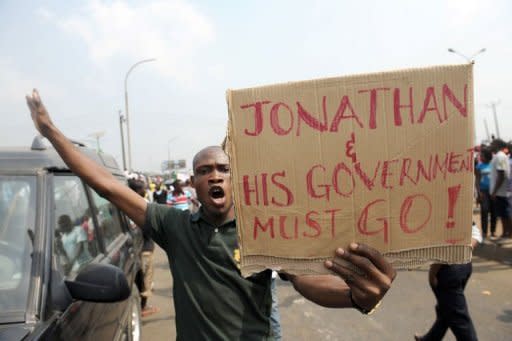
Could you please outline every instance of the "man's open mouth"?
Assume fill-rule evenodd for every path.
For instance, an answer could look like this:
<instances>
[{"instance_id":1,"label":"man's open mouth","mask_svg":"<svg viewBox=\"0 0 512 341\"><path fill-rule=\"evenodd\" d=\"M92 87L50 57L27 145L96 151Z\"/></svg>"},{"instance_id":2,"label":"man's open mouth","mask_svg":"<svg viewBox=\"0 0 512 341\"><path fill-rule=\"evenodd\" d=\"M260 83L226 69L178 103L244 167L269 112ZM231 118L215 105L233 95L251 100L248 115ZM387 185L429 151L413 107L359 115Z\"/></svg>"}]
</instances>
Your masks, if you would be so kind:
<instances>
[{"instance_id":1,"label":"man's open mouth","mask_svg":"<svg viewBox=\"0 0 512 341\"><path fill-rule=\"evenodd\" d=\"M222 187L218 186L212 186L209 190L209 196L215 199L223 198L225 195L225 193Z\"/></svg>"}]
</instances>

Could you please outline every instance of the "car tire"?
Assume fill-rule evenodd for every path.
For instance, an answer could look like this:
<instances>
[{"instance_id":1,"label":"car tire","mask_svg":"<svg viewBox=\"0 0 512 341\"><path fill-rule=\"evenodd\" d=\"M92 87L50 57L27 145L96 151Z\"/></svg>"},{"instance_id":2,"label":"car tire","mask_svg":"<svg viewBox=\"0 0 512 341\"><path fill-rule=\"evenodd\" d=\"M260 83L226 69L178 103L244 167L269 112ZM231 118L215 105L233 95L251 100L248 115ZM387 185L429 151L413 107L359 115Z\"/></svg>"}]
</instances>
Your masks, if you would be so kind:
<instances>
[{"instance_id":1,"label":"car tire","mask_svg":"<svg viewBox=\"0 0 512 341\"><path fill-rule=\"evenodd\" d=\"M133 284L132 293L129 299L130 301L129 307L130 311L130 315L128 319L126 330L127 340L130 341L138 341L142 340L141 335L142 322L141 317L141 309L140 294L138 289L136 285Z\"/></svg>"}]
</instances>

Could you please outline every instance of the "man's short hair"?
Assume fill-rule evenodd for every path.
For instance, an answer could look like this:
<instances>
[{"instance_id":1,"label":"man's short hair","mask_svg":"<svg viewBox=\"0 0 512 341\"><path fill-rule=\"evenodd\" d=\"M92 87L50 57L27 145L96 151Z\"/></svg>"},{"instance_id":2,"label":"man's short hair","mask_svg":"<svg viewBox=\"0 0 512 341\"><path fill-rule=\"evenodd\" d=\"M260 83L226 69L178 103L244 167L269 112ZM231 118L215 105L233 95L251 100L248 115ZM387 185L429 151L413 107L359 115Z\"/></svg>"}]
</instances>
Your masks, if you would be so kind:
<instances>
[{"instance_id":1,"label":"man's short hair","mask_svg":"<svg viewBox=\"0 0 512 341\"><path fill-rule=\"evenodd\" d=\"M221 146L212 145L214 146L209 146L204 148L197 153L196 154L193 159L193 174L195 174L195 169L196 165L203 156L205 154L209 151L213 150L220 151L224 153L224 151Z\"/></svg>"},{"instance_id":2,"label":"man's short hair","mask_svg":"<svg viewBox=\"0 0 512 341\"><path fill-rule=\"evenodd\" d=\"M138 193L142 190L146 189L145 188L145 184L143 181L135 179L129 179L128 182L129 187L134 191Z\"/></svg>"},{"instance_id":3,"label":"man's short hair","mask_svg":"<svg viewBox=\"0 0 512 341\"><path fill-rule=\"evenodd\" d=\"M495 139L491 142L491 146L490 146L493 152L497 152L507 147L507 143L501 139L497 138L499 139Z\"/></svg>"}]
</instances>

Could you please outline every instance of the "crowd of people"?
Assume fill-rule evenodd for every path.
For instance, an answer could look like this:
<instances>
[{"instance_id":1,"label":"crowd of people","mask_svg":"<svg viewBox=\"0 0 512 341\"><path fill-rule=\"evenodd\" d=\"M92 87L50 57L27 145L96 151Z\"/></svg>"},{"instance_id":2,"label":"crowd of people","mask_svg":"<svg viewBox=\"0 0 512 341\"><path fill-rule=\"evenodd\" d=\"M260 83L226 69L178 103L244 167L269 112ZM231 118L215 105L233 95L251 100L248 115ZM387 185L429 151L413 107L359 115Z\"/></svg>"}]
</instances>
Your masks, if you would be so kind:
<instances>
[{"instance_id":1,"label":"crowd of people","mask_svg":"<svg viewBox=\"0 0 512 341\"><path fill-rule=\"evenodd\" d=\"M164 204L181 210L188 210L192 214L197 212L200 206L195 190L191 185L192 175L183 179L182 175L175 177L171 180L165 180L160 176L147 176L140 173L130 173L127 176L130 181L137 181L142 188L141 191L145 191L143 197L150 203Z\"/></svg>"},{"instance_id":2,"label":"crowd of people","mask_svg":"<svg viewBox=\"0 0 512 341\"><path fill-rule=\"evenodd\" d=\"M500 139L493 139L489 145L483 144L478 147L478 154L475 160L475 191L478 204L480 208L480 221L484 242L486 239L500 243L508 243L512 235L512 178L511 173L512 157L512 143L507 143ZM502 225L502 234L498 236L496 226L498 218Z\"/></svg>"}]
</instances>

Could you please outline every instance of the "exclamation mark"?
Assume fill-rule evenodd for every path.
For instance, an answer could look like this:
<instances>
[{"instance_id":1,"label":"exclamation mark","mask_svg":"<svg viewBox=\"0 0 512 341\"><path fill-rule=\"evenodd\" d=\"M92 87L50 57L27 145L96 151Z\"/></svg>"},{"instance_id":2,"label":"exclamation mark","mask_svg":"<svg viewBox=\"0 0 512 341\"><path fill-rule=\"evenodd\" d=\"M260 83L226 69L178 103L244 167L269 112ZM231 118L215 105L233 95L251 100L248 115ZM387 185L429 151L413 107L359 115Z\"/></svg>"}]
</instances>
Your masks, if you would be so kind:
<instances>
[{"instance_id":1,"label":"exclamation mark","mask_svg":"<svg viewBox=\"0 0 512 341\"><path fill-rule=\"evenodd\" d=\"M454 208L461 188L461 184L457 186L451 187L448 188L448 220L446 223L446 228L453 228L455 227L454 214Z\"/></svg>"}]
</instances>

